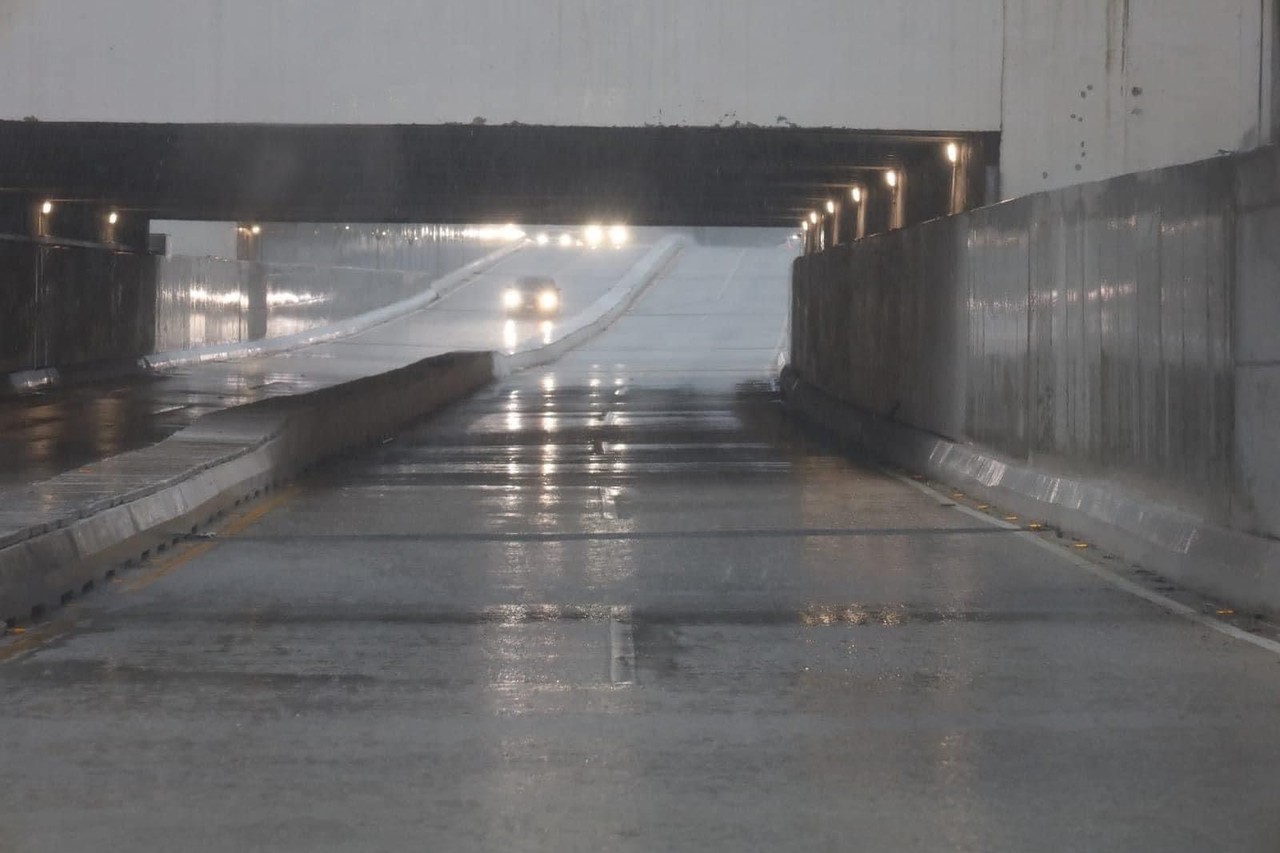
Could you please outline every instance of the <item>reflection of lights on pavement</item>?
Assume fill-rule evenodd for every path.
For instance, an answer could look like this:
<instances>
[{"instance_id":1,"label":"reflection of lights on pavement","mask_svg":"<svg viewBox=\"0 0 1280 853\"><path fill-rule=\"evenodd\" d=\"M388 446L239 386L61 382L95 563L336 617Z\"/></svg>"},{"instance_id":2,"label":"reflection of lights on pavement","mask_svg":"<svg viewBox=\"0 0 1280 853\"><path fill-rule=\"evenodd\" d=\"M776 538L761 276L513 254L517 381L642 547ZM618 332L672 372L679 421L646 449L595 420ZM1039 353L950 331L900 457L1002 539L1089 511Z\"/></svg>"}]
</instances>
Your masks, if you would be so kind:
<instances>
[{"instance_id":1,"label":"reflection of lights on pavement","mask_svg":"<svg viewBox=\"0 0 1280 853\"><path fill-rule=\"evenodd\" d=\"M549 344L553 341L554 325L551 321L543 321L540 325L540 329L542 336L542 340L543 344Z\"/></svg>"},{"instance_id":2,"label":"reflection of lights on pavement","mask_svg":"<svg viewBox=\"0 0 1280 853\"><path fill-rule=\"evenodd\" d=\"M516 347L518 340L517 326L515 320L505 320L503 327L503 345L505 349L512 350Z\"/></svg>"},{"instance_id":3,"label":"reflection of lights on pavement","mask_svg":"<svg viewBox=\"0 0 1280 853\"><path fill-rule=\"evenodd\" d=\"M553 374L547 374L541 381L541 386L545 392L550 392L555 390L556 386L555 378Z\"/></svg>"},{"instance_id":4,"label":"reflection of lights on pavement","mask_svg":"<svg viewBox=\"0 0 1280 853\"><path fill-rule=\"evenodd\" d=\"M587 245L592 248L598 247L604 241L604 229L599 225L593 224L587 226L584 230L583 235Z\"/></svg>"},{"instance_id":5,"label":"reflection of lights on pavement","mask_svg":"<svg viewBox=\"0 0 1280 853\"><path fill-rule=\"evenodd\" d=\"M460 236L466 239L471 239L484 242L491 241L502 241L513 242L525 239L526 233L513 223L502 226L486 225L472 226L462 229Z\"/></svg>"},{"instance_id":6,"label":"reflection of lights on pavement","mask_svg":"<svg viewBox=\"0 0 1280 853\"><path fill-rule=\"evenodd\" d=\"M571 235L566 233L560 235L558 242L559 246L565 248L572 247L574 241Z\"/></svg>"},{"instance_id":7,"label":"reflection of lights on pavement","mask_svg":"<svg viewBox=\"0 0 1280 853\"><path fill-rule=\"evenodd\" d=\"M596 378L592 378L589 382L590 387L594 388L598 388L601 383L600 379Z\"/></svg>"}]
</instances>

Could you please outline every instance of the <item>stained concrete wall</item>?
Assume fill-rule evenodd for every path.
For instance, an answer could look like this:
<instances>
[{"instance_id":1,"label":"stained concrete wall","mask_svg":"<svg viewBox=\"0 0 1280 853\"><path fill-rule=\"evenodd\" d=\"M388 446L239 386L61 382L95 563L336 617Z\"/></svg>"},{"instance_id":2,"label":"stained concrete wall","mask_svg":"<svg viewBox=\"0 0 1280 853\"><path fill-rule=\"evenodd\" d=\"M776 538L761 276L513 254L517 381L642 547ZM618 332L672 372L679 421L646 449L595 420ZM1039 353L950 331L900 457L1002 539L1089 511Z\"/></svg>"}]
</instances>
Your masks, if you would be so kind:
<instances>
[{"instance_id":1,"label":"stained concrete wall","mask_svg":"<svg viewBox=\"0 0 1280 853\"><path fill-rule=\"evenodd\" d=\"M1220 151L1248 150L1270 140L1274 1L1266 0L1006 0L1002 125L1002 190L1005 198L1213 156Z\"/></svg>"},{"instance_id":2,"label":"stained concrete wall","mask_svg":"<svg viewBox=\"0 0 1280 853\"><path fill-rule=\"evenodd\" d=\"M832 396L884 417L993 450L1006 458L1057 475L1107 480L1219 524L1280 536L1280 445L1275 438L1280 361L1273 330L1280 327L1280 265L1271 246L1280 217L1280 149L1268 148L1246 157L1222 158L1050 192L851 244L797 261L793 299L793 366L803 378Z\"/></svg>"}]
</instances>

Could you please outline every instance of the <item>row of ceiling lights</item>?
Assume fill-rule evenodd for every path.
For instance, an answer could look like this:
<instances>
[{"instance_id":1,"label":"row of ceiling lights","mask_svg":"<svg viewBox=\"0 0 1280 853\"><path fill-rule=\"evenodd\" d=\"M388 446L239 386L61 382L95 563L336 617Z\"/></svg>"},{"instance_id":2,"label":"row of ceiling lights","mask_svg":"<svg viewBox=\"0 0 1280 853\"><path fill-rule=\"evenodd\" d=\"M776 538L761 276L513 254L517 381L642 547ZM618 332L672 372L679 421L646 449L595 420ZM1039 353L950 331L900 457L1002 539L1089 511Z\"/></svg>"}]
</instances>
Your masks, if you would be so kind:
<instances>
[{"instance_id":1,"label":"row of ceiling lights","mask_svg":"<svg viewBox=\"0 0 1280 853\"><path fill-rule=\"evenodd\" d=\"M960 146L954 142L949 142L945 148L945 154L947 159L954 167L958 164L960 156ZM887 186L894 190L898 189L900 176L897 170L889 169L884 172L884 179ZM853 186L850 191L851 200L856 204L860 204L863 200L865 194L861 186ZM807 219L801 221L801 226L805 231L812 225L816 225L820 218L818 212L810 212ZM834 214L836 209L836 203L832 200L828 200L825 205L828 216Z\"/></svg>"},{"instance_id":2,"label":"row of ceiling lights","mask_svg":"<svg viewBox=\"0 0 1280 853\"><path fill-rule=\"evenodd\" d=\"M46 200L41 204L40 211L41 215L47 217L53 213L55 206L53 202ZM108 224L114 225L119 222L120 216L117 211L110 211L106 217Z\"/></svg>"}]
</instances>

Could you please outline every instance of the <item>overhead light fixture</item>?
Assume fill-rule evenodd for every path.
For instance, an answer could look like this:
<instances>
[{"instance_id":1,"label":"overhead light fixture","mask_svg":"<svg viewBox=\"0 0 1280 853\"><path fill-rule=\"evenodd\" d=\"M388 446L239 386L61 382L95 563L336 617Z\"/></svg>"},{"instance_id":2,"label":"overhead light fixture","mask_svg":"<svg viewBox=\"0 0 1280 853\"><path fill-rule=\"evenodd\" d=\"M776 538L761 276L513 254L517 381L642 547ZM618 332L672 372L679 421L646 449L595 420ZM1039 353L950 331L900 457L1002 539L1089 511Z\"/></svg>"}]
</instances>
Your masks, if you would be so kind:
<instances>
[{"instance_id":1,"label":"overhead light fixture","mask_svg":"<svg viewBox=\"0 0 1280 853\"><path fill-rule=\"evenodd\" d=\"M826 209L829 214L834 214L836 209L834 201L828 200L826 203Z\"/></svg>"},{"instance_id":2,"label":"overhead light fixture","mask_svg":"<svg viewBox=\"0 0 1280 853\"><path fill-rule=\"evenodd\" d=\"M810 212L809 217L809 221L813 224L817 224L818 220L818 214L815 212Z\"/></svg>"},{"instance_id":3,"label":"overhead light fixture","mask_svg":"<svg viewBox=\"0 0 1280 853\"><path fill-rule=\"evenodd\" d=\"M890 170L885 173L885 180L887 185L891 187L897 187L898 183L898 174L895 170Z\"/></svg>"},{"instance_id":4,"label":"overhead light fixture","mask_svg":"<svg viewBox=\"0 0 1280 853\"><path fill-rule=\"evenodd\" d=\"M261 232L261 226L256 224L251 226L250 231L253 235L259 235ZM384 236L386 232L383 232Z\"/></svg>"},{"instance_id":5,"label":"overhead light fixture","mask_svg":"<svg viewBox=\"0 0 1280 853\"><path fill-rule=\"evenodd\" d=\"M117 224L119 217L118 212L112 211L107 218L108 224L113 225Z\"/></svg>"},{"instance_id":6,"label":"overhead light fixture","mask_svg":"<svg viewBox=\"0 0 1280 853\"><path fill-rule=\"evenodd\" d=\"M53 207L53 203L50 201L46 201L41 205L41 210L42 214L47 215L52 213Z\"/></svg>"},{"instance_id":7,"label":"overhead light fixture","mask_svg":"<svg viewBox=\"0 0 1280 853\"><path fill-rule=\"evenodd\" d=\"M862 199L862 192L861 188L856 186L851 189L851 195L853 202L857 203L861 203Z\"/></svg>"},{"instance_id":8,"label":"overhead light fixture","mask_svg":"<svg viewBox=\"0 0 1280 853\"><path fill-rule=\"evenodd\" d=\"M953 164L958 163L959 155L959 146L953 142L946 145L946 155L948 160Z\"/></svg>"},{"instance_id":9,"label":"overhead light fixture","mask_svg":"<svg viewBox=\"0 0 1280 853\"><path fill-rule=\"evenodd\" d=\"M806 232L809 230L810 224L806 219L801 221L802 230Z\"/></svg>"}]
</instances>

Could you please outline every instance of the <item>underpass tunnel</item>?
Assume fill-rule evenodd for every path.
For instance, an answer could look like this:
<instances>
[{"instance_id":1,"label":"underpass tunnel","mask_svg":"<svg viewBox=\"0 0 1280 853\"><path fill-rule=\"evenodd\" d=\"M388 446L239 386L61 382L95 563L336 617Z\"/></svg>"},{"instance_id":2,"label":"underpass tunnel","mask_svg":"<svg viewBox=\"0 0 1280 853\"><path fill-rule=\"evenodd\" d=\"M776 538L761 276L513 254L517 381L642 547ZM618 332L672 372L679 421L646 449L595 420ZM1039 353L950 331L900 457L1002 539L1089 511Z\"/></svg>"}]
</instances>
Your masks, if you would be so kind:
<instances>
[{"instance_id":1,"label":"underpass tunnel","mask_svg":"<svg viewBox=\"0 0 1280 853\"><path fill-rule=\"evenodd\" d=\"M144 355L153 341L148 305L156 300L152 256L167 249L148 234L152 220L210 220L238 222L236 257L253 264L264 236L252 232L272 224L405 223L619 223L633 227L778 227L792 229L811 251L981 205L993 199L999 134L749 127L352 126L170 125L0 121L0 229L14 237L4 250L30 272L24 285L6 290L13 328L0 343L0 362L7 371L55 369ZM114 301L142 306L119 336L100 332L100 314L56 312L41 294L55 290L73 295L83 289L120 294ZM246 287L254 306L251 337L263 334L262 280ZM60 260L55 269L38 260L52 253ZM46 278L56 271L68 280L55 284Z\"/></svg>"}]
</instances>

